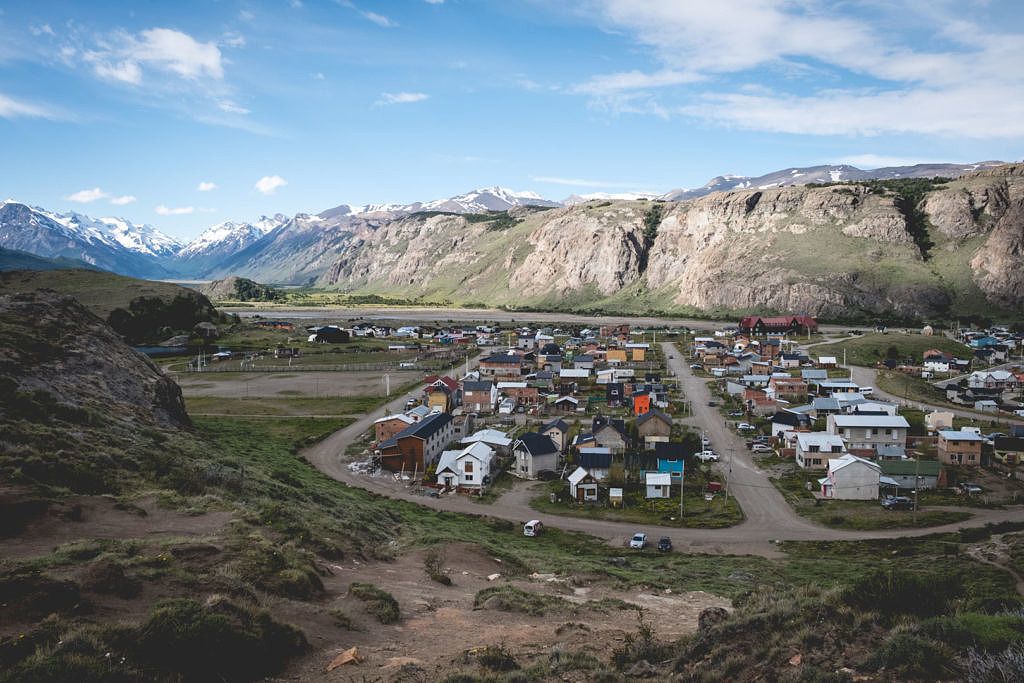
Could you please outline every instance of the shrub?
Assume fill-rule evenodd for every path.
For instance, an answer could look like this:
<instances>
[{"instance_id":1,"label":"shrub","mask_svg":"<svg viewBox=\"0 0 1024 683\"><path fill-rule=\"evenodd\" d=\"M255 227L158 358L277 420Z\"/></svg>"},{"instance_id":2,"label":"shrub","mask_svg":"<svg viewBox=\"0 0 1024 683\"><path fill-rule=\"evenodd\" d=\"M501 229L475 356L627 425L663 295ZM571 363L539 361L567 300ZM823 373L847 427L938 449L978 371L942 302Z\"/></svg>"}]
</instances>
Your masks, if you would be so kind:
<instances>
[{"instance_id":1,"label":"shrub","mask_svg":"<svg viewBox=\"0 0 1024 683\"><path fill-rule=\"evenodd\" d=\"M489 645L477 653L477 658L482 667L496 671L510 671L520 669L519 665L504 644L498 645Z\"/></svg>"},{"instance_id":2,"label":"shrub","mask_svg":"<svg viewBox=\"0 0 1024 683\"><path fill-rule=\"evenodd\" d=\"M510 585L500 585L486 588L478 592L474 598L474 608L493 609L510 612L518 612L536 616L541 616L553 607L563 605L565 601L557 597L539 595L522 590Z\"/></svg>"},{"instance_id":3,"label":"shrub","mask_svg":"<svg viewBox=\"0 0 1024 683\"><path fill-rule=\"evenodd\" d=\"M427 551L424 561L425 571L430 579L443 585L448 586L452 585L452 581L449 575L445 573L444 568L446 558L444 551L438 548L433 548Z\"/></svg>"},{"instance_id":4,"label":"shrub","mask_svg":"<svg viewBox=\"0 0 1024 683\"><path fill-rule=\"evenodd\" d=\"M951 658L951 654L940 644L928 638L904 631L897 631L884 641L871 659L873 665L895 670L905 676L923 677L931 680L944 677L947 663Z\"/></svg>"},{"instance_id":5,"label":"shrub","mask_svg":"<svg viewBox=\"0 0 1024 683\"><path fill-rule=\"evenodd\" d=\"M308 644L303 633L293 627L275 622L266 611L251 611L225 599L211 599L205 606L192 599L169 599L158 603L140 630L134 650L137 658L165 672L177 674L188 680L201 681L248 681L263 677L280 669L284 661L308 648Z\"/></svg>"},{"instance_id":6,"label":"shrub","mask_svg":"<svg viewBox=\"0 0 1024 683\"><path fill-rule=\"evenodd\" d=\"M944 612L949 602L960 595L962 587L958 577L946 574L912 573L900 570L877 570L855 581L842 593L842 600L848 605L885 614L912 614L920 616L933 616Z\"/></svg>"},{"instance_id":7,"label":"shrub","mask_svg":"<svg viewBox=\"0 0 1024 683\"><path fill-rule=\"evenodd\" d=\"M389 593L372 584L355 582L349 586L349 593L365 603L367 612L374 615L383 624L390 624L396 622L400 619L400 609L397 600Z\"/></svg>"}]
</instances>

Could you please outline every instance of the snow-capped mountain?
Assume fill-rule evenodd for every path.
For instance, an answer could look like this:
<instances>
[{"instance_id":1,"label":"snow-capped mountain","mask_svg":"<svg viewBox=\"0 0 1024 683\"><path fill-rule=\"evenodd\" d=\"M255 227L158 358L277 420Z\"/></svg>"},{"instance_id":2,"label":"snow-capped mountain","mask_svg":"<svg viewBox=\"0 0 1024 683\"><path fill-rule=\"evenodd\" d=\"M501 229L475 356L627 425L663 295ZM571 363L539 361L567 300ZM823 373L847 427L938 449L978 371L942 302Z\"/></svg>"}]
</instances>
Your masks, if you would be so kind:
<instances>
[{"instance_id":1,"label":"snow-capped mountain","mask_svg":"<svg viewBox=\"0 0 1024 683\"><path fill-rule=\"evenodd\" d=\"M648 200L657 199L661 197L659 193L641 192L629 192L617 193L595 192L596 193L578 194L573 194L563 199L561 203L566 206L570 206L596 200L619 201L642 200Z\"/></svg>"},{"instance_id":2,"label":"snow-capped mountain","mask_svg":"<svg viewBox=\"0 0 1024 683\"><path fill-rule=\"evenodd\" d=\"M232 254L248 246L288 220L282 213L272 217L262 216L254 223L227 221L211 226L177 252L178 258L186 260L200 257Z\"/></svg>"},{"instance_id":3,"label":"snow-capped mountain","mask_svg":"<svg viewBox=\"0 0 1024 683\"><path fill-rule=\"evenodd\" d=\"M343 216L360 216L369 215L381 217L388 215L401 215L426 211L436 211L454 213L484 213L490 211L503 211L520 206L556 207L561 206L560 202L548 200L533 192L519 192L498 186L477 189L460 195L447 198L408 204L371 204L359 206L343 204L320 213L319 217L327 219Z\"/></svg>"},{"instance_id":4,"label":"snow-capped mountain","mask_svg":"<svg viewBox=\"0 0 1024 683\"><path fill-rule=\"evenodd\" d=\"M920 164L909 166L887 167L865 170L849 165L826 165L784 169L756 177L732 175L724 175L713 178L701 188L689 189L675 189L658 197L668 201L679 201L704 196L713 192L749 189L766 189L777 187L828 182L860 181L882 179L938 177L956 177L981 168L997 166L1005 162L995 161L985 161L971 164Z\"/></svg>"},{"instance_id":5,"label":"snow-capped mountain","mask_svg":"<svg viewBox=\"0 0 1024 683\"><path fill-rule=\"evenodd\" d=\"M48 258L64 257L78 259L101 268L121 273L143 277L166 277L169 273L163 262L173 257L181 247L180 243L151 226L135 224L120 218L95 219L78 213L60 214L12 200L0 201L0 246L26 251Z\"/></svg>"}]
</instances>

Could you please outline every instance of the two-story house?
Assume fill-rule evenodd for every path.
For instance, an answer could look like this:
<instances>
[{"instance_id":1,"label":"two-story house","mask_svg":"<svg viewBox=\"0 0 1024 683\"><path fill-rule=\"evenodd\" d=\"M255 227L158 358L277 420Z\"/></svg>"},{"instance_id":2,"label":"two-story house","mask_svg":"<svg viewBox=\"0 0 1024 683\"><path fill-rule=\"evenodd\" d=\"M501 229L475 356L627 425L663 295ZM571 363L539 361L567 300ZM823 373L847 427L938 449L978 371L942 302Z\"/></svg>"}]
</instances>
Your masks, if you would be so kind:
<instances>
[{"instance_id":1,"label":"two-story house","mask_svg":"<svg viewBox=\"0 0 1024 683\"><path fill-rule=\"evenodd\" d=\"M835 414L827 416L827 431L843 438L849 451L874 457L879 446L890 446L905 447L909 424L903 416L895 415L866 415Z\"/></svg>"}]
</instances>

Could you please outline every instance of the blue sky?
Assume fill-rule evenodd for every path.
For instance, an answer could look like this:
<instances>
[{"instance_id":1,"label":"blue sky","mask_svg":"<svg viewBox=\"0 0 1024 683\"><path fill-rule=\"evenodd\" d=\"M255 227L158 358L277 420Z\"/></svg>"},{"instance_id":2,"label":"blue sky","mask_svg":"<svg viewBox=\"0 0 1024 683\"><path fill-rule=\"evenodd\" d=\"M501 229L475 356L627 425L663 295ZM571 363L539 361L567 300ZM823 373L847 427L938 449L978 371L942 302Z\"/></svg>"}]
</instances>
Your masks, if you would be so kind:
<instances>
[{"instance_id":1,"label":"blue sky","mask_svg":"<svg viewBox=\"0 0 1024 683\"><path fill-rule=\"evenodd\" d=\"M279 212L319 211L337 204L426 201L494 183L559 199L572 193L664 190L701 185L716 174L753 175L791 166L846 162L865 167L926 161L1018 160L1024 157L1024 9L1018 1L947 0L724 0L716 3L676 0L487 1L256 0L207 2L49 2L0 4L0 194L49 208L151 223L182 240L217 222Z\"/></svg>"}]
</instances>

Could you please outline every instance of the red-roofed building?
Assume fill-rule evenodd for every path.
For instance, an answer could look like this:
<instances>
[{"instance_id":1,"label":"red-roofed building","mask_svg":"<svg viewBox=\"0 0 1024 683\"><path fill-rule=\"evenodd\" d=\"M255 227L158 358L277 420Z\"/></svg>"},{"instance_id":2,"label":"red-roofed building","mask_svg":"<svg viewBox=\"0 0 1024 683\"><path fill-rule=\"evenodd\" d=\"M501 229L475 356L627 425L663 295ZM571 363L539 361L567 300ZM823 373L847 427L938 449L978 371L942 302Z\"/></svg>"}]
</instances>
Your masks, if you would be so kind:
<instances>
[{"instance_id":1,"label":"red-roofed building","mask_svg":"<svg viewBox=\"0 0 1024 683\"><path fill-rule=\"evenodd\" d=\"M740 322L738 327L742 332L756 334L773 334L807 332L805 331L816 332L818 328L817 320L810 316L777 316L773 317L751 316L744 317Z\"/></svg>"}]
</instances>

